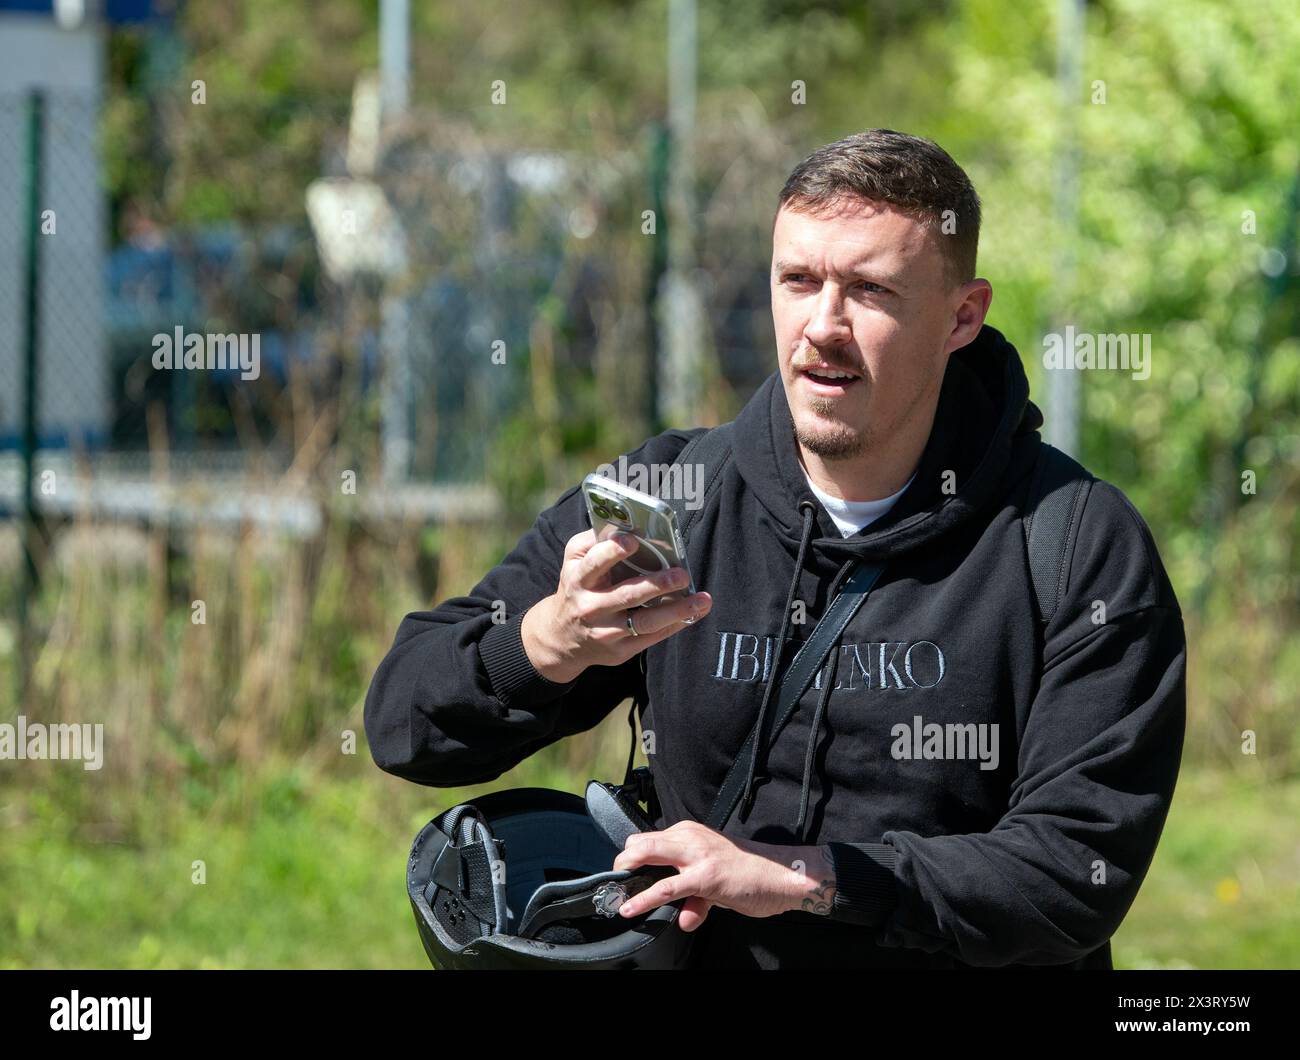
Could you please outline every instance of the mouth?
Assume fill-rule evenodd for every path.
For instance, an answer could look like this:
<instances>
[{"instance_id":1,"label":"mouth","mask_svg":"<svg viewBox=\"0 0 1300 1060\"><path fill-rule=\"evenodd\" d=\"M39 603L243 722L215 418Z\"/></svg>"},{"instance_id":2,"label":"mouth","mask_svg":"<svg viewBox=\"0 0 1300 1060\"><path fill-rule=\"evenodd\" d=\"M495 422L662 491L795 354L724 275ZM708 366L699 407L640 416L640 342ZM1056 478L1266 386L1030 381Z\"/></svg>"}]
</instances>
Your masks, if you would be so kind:
<instances>
[{"instance_id":1,"label":"mouth","mask_svg":"<svg viewBox=\"0 0 1300 1060\"><path fill-rule=\"evenodd\" d=\"M851 372L820 364L807 367L799 367L795 369L809 392L818 396L840 396L846 393L855 385L861 381L859 376Z\"/></svg>"}]
</instances>

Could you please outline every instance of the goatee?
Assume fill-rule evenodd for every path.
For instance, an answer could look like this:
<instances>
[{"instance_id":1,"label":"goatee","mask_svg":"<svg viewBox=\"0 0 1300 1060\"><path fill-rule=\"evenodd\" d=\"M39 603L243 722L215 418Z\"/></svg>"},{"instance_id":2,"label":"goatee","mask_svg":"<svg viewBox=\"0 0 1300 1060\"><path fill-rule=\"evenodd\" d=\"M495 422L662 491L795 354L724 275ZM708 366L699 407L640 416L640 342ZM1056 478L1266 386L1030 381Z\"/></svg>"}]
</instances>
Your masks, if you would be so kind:
<instances>
[{"instance_id":1,"label":"goatee","mask_svg":"<svg viewBox=\"0 0 1300 1060\"><path fill-rule=\"evenodd\" d=\"M796 440L802 448L824 460L841 460L853 458L860 455L867 447L866 431L857 431L845 424L836 424L828 429L822 429L815 432L802 431L796 423L793 430ZM831 410L818 408L818 403L814 402L809 405L816 412L827 412Z\"/></svg>"}]
</instances>

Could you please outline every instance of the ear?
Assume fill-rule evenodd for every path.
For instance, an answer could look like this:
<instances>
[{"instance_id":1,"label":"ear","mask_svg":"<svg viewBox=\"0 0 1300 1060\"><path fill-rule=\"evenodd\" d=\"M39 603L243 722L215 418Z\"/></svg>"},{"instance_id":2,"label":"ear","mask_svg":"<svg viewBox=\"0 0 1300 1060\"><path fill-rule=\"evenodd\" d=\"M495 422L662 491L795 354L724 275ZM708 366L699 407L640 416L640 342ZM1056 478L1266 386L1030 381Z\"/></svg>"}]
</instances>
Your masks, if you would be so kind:
<instances>
[{"instance_id":1,"label":"ear","mask_svg":"<svg viewBox=\"0 0 1300 1060\"><path fill-rule=\"evenodd\" d=\"M961 285L953 294L954 306L951 318L952 326L943 351L946 355L973 342L983 325L991 303L992 289L988 281L981 278L975 278Z\"/></svg>"}]
</instances>

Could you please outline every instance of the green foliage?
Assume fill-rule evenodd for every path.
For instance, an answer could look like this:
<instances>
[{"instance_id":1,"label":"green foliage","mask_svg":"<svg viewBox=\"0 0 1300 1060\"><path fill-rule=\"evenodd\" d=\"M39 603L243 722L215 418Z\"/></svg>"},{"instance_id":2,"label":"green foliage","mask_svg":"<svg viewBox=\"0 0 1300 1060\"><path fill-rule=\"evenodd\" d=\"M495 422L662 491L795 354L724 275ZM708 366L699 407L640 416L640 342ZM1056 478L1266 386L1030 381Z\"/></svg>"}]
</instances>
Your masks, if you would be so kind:
<instances>
[{"instance_id":1,"label":"green foliage","mask_svg":"<svg viewBox=\"0 0 1300 1060\"><path fill-rule=\"evenodd\" d=\"M995 293L990 319L1021 347L1037 394L1044 388L1038 336L1065 321L1092 333L1149 333L1152 337L1152 377L1141 381L1119 372L1093 372L1083 380L1085 461L1126 490L1154 529L1182 597L1191 604L1204 592L1205 560L1243 504L1274 506L1295 485L1300 400L1292 332L1300 301L1295 262L1293 185L1300 163L1293 101L1300 97L1300 74L1291 59L1300 47L1300 20L1284 1L1236 8L1202 0L1170 5L1126 0L1091 9L1077 119L1081 147L1079 236L1066 244L1051 208L1062 119L1048 51L1053 5L1040 0L1007 19L1002 4L972 0L949 33L956 103L939 139L971 171L985 205L981 272L992 280ZM1292 259L1286 279L1272 290L1259 264L1267 248L1287 248ZM1077 274L1073 292L1049 289L1053 258L1065 249L1075 257ZM1243 501L1239 459L1243 452L1270 487ZM1246 210L1255 215L1256 234L1243 231Z\"/></svg>"},{"instance_id":2,"label":"green foliage","mask_svg":"<svg viewBox=\"0 0 1300 1060\"><path fill-rule=\"evenodd\" d=\"M522 529L533 523L540 505L550 506L562 490L567 490L602 462L617 458L616 442L608 440L621 426L610 418L607 408L590 373L569 370L563 373L555 384L563 397L564 416L557 422L547 422L534 401L523 404L502 424L488 457L488 480L499 495L511 522ZM547 433L554 439L555 461L546 460L547 452L537 441Z\"/></svg>"}]
</instances>

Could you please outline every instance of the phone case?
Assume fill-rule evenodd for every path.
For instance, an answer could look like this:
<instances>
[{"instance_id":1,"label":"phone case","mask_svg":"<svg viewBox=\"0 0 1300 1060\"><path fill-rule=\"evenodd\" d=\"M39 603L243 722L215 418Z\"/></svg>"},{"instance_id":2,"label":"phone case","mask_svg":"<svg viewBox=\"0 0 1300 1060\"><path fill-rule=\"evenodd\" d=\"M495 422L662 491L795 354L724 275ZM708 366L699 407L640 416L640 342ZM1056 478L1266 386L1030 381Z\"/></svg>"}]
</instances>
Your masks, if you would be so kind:
<instances>
[{"instance_id":1,"label":"phone case","mask_svg":"<svg viewBox=\"0 0 1300 1060\"><path fill-rule=\"evenodd\" d=\"M674 567L682 567L691 578L673 509L663 500L626 486L614 480L593 474L585 478L582 485L589 520L599 540L605 540L621 532L632 533L640 543L638 550L615 566L610 574L612 583ZM621 520L600 514L593 503L593 493L610 509L613 501L621 505L629 518ZM695 593L693 578L685 589L674 591L638 606L647 607Z\"/></svg>"}]
</instances>

